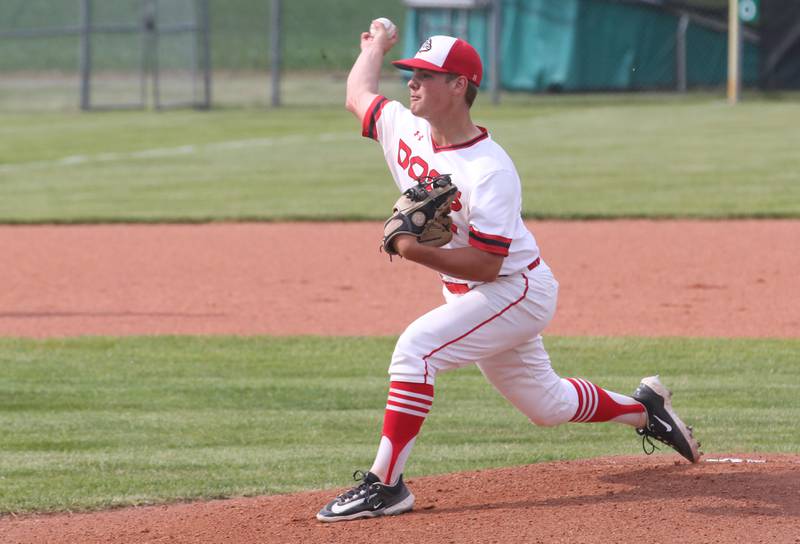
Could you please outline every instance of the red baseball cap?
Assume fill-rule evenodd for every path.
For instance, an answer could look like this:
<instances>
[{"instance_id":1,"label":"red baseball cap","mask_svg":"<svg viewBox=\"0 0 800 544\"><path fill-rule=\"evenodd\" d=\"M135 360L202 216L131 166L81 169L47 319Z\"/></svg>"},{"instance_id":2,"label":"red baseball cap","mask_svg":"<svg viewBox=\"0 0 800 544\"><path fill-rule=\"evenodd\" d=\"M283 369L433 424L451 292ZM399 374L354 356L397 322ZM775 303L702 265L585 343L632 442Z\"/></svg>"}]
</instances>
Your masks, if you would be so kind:
<instances>
[{"instance_id":1,"label":"red baseball cap","mask_svg":"<svg viewBox=\"0 0 800 544\"><path fill-rule=\"evenodd\" d=\"M482 62L476 50L464 40L450 36L436 35L427 39L413 58L397 60L391 63L397 67L404 70L423 69L438 72L462 75L479 87L482 77Z\"/></svg>"}]
</instances>

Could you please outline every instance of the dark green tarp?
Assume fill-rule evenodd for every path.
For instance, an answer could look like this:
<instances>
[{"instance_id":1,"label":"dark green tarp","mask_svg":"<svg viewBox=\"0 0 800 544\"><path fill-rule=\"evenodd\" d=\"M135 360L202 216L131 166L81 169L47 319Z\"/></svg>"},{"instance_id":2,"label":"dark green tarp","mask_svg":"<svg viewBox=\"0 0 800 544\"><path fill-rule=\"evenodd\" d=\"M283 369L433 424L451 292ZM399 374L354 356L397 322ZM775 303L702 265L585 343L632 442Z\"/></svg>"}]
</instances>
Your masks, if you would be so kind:
<instances>
[{"instance_id":1,"label":"dark green tarp","mask_svg":"<svg viewBox=\"0 0 800 544\"><path fill-rule=\"evenodd\" d=\"M532 91L562 90L567 91L673 89L677 86L677 44L678 16L654 6L606 0L504 0L502 4L501 59L500 67L502 87L509 90ZM429 35L452 34L465 38L477 48L485 63L488 58L488 14L487 10L411 9L408 14L405 38L405 55L412 56L421 42ZM686 82L691 87L723 85L727 77L727 34L692 22L687 29ZM759 51L757 46L745 42L743 57L743 84L757 84L759 75Z\"/></svg>"}]
</instances>

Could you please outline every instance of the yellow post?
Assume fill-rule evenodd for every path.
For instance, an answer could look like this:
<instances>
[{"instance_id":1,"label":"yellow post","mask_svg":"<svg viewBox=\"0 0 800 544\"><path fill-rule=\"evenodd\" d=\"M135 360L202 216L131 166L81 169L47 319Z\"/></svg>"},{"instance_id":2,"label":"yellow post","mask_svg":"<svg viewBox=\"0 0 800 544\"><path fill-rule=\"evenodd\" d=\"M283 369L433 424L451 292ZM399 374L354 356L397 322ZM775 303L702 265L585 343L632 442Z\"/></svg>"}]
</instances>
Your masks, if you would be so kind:
<instances>
[{"instance_id":1,"label":"yellow post","mask_svg":"<svg viewBox=\"0 0 800 544\"><path fill-rule=\"evenodd\" d=\"M740 31L739 10L739 4L738 0L729 0L729 16L728 39L728 70L727 93L729 104L736 104L739 99L740 80L739 65L739 50L740 44L739 35Z\"/></svg>"}]
</instances>

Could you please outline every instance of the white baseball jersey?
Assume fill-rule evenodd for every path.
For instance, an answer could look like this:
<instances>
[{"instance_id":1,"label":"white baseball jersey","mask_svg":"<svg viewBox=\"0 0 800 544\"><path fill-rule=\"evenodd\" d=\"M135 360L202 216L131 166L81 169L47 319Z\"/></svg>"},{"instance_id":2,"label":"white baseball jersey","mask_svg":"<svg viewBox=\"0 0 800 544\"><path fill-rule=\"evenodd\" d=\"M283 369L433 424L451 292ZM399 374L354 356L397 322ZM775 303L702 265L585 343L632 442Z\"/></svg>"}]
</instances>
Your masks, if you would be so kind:
<instances>
[{"instance_id":1,"label":"white baseball jersey","mask_svg":"<svg viewBox=\"0 0 800 544\"><path fill-rule=\"evenodd\" d=\"M513 162L502 148L492 140L486 129L479 127L482 133L468 142L452 146L439 146L433 140L429 122L414 115L400 103L378 95L365 114L362 124L362 134L379 142L392 175L401 192L415 185L419 179L448 173L459 191L452 204L453 238L446 248L457 248L469 246L505 257L499 275L506 276L522 271L539 257L539 249L533 235L525 226L521 216L521 184ZM467 283L463 280L442 275L444 281L456 283ZM471 287L479 282L468 282Z\"/></svg>"}]
</instances>

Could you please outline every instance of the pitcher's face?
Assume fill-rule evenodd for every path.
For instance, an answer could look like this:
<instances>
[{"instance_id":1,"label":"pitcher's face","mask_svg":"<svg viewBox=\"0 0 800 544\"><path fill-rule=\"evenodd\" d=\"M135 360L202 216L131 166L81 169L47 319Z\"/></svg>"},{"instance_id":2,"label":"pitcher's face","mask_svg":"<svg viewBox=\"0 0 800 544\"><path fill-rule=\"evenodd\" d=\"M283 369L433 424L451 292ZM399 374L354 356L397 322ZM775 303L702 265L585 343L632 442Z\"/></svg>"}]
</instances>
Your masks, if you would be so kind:
<instances>
[{"instance_id":1,"label":"pitcher's face","mask_svg":"<svg viewBox=\"0 0 800 544\"><path fill-rule=\"evenodd\" d=\"M436 118L438 114L448 111L452 107L453 95L453 84L456 80L448 81L448 74L421 69L414 69L413 74L408 83L410 94L410 110L414 115L427 119Z\"/></svg>"}]
</instances>

